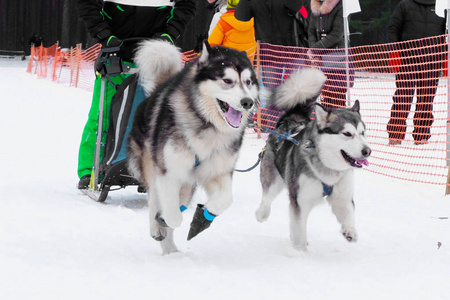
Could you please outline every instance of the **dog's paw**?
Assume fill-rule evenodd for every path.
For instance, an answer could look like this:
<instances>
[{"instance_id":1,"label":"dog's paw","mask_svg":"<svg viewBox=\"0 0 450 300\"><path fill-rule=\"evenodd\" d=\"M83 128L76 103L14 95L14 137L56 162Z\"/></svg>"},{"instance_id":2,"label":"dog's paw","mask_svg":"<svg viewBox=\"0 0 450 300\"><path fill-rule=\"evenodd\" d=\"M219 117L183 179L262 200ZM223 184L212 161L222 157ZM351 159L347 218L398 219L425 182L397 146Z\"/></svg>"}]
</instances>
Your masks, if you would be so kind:
<instances>
[{"instance_id":1,"label":"dog's paw","mask_svg":"<svg viewBox=\"0 0 450 300\"><path fill-rule=\"evenodd\" d=\"M347 241L352 242L356 242L358 238L358 236L356 230L353 228L343 228L342 233L342 234Z\"/></svg>"},{"instance_id":2,"label":"dog's paw","mask_svg":"<svg viewBox=\"0 0 450 300\"><path fill-rule=\"evenodd\" d=\"M306 242L301 242L303 243L293 244L292 243L293 248L298 251L301 252L305 253L309 253L308 248L308 243Z\"/></svg>"},{"instance_id":3,"label":"dog's paw","mask_svg":"<svg viewBox=\"0 0 450 300\"><path fill-rule=\"evenodd\" d=\"M258 222L266 222L270 215L270 208L266 208L260 207L256 210L255 215Z\"/></svg>"},{"instance_id":4,"label":"dog's paw","mask_svg":"<svg viewBox=\"0 0 450 300\"><path fill-rule=\"evenodd\" d=\"M175 228L179 227L181 225L183 218L181 213L178 209L177 211L169 213L166 213L164 216L164 220L169 227L174 229Z\"/></svg>"},{"instance_id":5,"label":"dog's paw","mask_svg":"<svg viewBox=\"0 0 450 300\"><path fill-rule=\"evenodd\" d=\"M179 252L178 248L176 246L173 241L173 239L171 242L170 238L168 238L161 242L162 251L162 255L167 255L173 253Z\"/></svg>"},{"instance_id":6,"label":"dog's paw","mask_svg":"<svg viewBox=\"0 0 450 300\"><path fill-rule=\"evenodd\" d=\"M150 232L152 238L157 241L163 241L166 237L167 236L167 232L166 228L157 225L151 227Z\"/></svg>"},{"instance_id":7,"label":"dog's paw","mask_svg":"<svg viewBox=\"0 0 450 300\"><path fill-rule=\"evenodd\" d=\"M176 253L180 251L176 248L178 247L169 247L167 248L163 248L162 253L162 255L167 255L172 253Z\"/></svg>"},{"instance_id":8,"label":"dog's paw","mask_svg":"<svg viewBox=\"0 0 450 300\"><path fill-rule=\"evenodd\" d=\"M285 253L288 257L293 258L305 258L310 256L311 254L311 252L307 249L299 249L293 246L289 245L289 247L286 247L284 250Z\"/></svg>"}]
</instances>

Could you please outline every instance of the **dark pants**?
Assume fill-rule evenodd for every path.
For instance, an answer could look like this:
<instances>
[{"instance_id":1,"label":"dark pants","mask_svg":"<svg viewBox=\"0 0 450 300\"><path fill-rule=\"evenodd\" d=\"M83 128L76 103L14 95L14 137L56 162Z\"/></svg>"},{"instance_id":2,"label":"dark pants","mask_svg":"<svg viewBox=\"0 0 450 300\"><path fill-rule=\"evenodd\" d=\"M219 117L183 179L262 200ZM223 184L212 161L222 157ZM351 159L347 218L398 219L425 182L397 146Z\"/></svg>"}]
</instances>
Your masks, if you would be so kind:
<instances>
[{"instance_id":1,"label":"dark pants","mask_svg":"<svg viewBox=\"0 0 450 300\"><path fill-rule=\"evenodd\" d=\"M396 90L394 94L390 120L387 125L388 134L390 139L396 139L403 140L407 129L406 120L410 112L415 92L417 100L413 121L414 126L413 137L414 141L428 140L432 134L430 132L433 121L433 102L438 84L440 70L433 68L433 64L423 64L425 65L407 66L402 66L400 72L396 76Z\"/></svg>"},{"instance_id":2,"label":"dark pants","mask_svg":"<svg viewBox=\"0 0 450 300\"><path fill-rule=\"evenodd\" d=\"M325 72L327 79L322 89L322 96L323 98L321 104L328 108L339 108L346 107L347 98L346 96L347 92L346 79L346 74L341 71L328 72Z\"/></svg>"}]
</instances>

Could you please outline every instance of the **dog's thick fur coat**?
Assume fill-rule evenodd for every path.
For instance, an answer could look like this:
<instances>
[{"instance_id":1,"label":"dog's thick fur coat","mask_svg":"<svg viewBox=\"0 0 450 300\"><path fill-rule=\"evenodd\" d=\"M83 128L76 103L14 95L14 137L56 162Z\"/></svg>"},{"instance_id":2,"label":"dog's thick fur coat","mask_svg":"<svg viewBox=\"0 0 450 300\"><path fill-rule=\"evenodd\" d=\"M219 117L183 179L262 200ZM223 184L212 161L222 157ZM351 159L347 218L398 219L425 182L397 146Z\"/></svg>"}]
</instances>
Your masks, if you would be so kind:
<instances>
[{"instance_id":1,"label":"dog's thick fur coat","mask_svg":"<svg viewBox=\"0 0 450 300\"><path fill-rule=\"evenodd\" d=\"M173 230L182 224L181 206L188 206L197 185L203 186L208 196L208 200L205 205L198 208L191 225L190 239L208 226L211 221L207 218L220 215L232 204L232 191L231 187L232 175L241 145L247 121L258 100L259 88L256 75L246 54L232 49L218 46L212 48L205 42L201 55L197 60L181 69L181 56L176 47L163 41L147 41L141 44L136 54L136 61L139 67L140 81L150 96L137 110L128 146L129 170L147 189L150 214L150 228L152 237L160 242L164 254L177 251L173 238Z\"/></svg>"},{"instance_id":2,"label":"dog's thick fur coat","mask_svg":"<svg viewBox=\"0 0 450 300\"><path fill-rule=\"evenodd\" d=\"M276 130L280 135L271 134L267 141L261 167L260 178L263 191L262 201L256 212L257 221L263 222L269 218L271 203L284 187L288 189L290 203L290 236L293 246L299 250L307 250L307 218L312 208L323 199L325 191L332 190L327 199L342 228L342 233L347 240L354 242L358 239L355 227L353 192L354 188L353 177L354 168L359 168L368 164L367 160L371 152L364 135L365 126L359 113L359 101L357 100L352 108L327 109L315 102L326 79L321 71L314 69L304 69L294 73L274 90L267 104L285 112L279 119ZM294 143L282 138L286 134L298 142ZM315 110L315 116L311 119L313 110Z\"/></svg>"}]
</instances>

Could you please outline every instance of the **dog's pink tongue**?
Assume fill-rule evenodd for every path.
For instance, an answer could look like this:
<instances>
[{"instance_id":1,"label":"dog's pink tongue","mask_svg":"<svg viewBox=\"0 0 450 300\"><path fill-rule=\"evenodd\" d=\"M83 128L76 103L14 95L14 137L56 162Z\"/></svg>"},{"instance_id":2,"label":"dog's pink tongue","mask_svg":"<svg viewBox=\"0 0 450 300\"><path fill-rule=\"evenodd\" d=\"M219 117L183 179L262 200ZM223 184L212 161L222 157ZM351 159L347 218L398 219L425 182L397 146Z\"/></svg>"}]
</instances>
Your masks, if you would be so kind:
<instances>
[{"instance_id":1,"label":"dog's pink tongue","mask_svg":"<svg viewBox=\"0 0 450 300\"><path fill-rule=\"evenodd\" d=\"M357 159L356 158L357 163L361 165L369 166L369 163L367 159L361 159L363 160Z\"/></svg>"},{"instance_id":2,"label":"dog's pink tongue","mask_svg":"<svg viewBox=\"0 0 450 300\"><path fill-rule=\"evenodd\" d=\"M224 113L224 115L229 125L236 128L237 127L239 127L241 123L242 114L243 113L234 109L230 106L228 112L226 113Z\"/></svg>"}]
</instances>

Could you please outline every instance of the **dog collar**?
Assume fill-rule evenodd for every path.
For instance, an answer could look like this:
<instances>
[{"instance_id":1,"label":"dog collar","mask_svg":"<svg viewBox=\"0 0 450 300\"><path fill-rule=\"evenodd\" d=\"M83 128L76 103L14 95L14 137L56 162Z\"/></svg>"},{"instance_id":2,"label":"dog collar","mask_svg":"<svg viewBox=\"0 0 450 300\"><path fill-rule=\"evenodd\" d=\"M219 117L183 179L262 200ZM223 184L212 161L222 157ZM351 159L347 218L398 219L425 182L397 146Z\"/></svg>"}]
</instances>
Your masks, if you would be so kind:
<instances>
[{"instance_id":1,"label":"dog collar","mask_svg":"<svg viewBox=\"0 0 450 300\"><path fill-rule=\"evenodd\" d=\"M198 156L196 154L195 156L195 166L193 167L198 167L200 165L200 161Z\"/></svg>"},{"instance_id":2,"label":"dog collar","mask_svg":"<svg viewBox=\"0 0 450 300\"><path fill-rule=\"evenodd\" d=\"M327 196L331 195L331 194L333 190L333 186L328 185L322 182L323 188L322 196L323 194L323 196Z\"/></svg>"}]
</instances>

